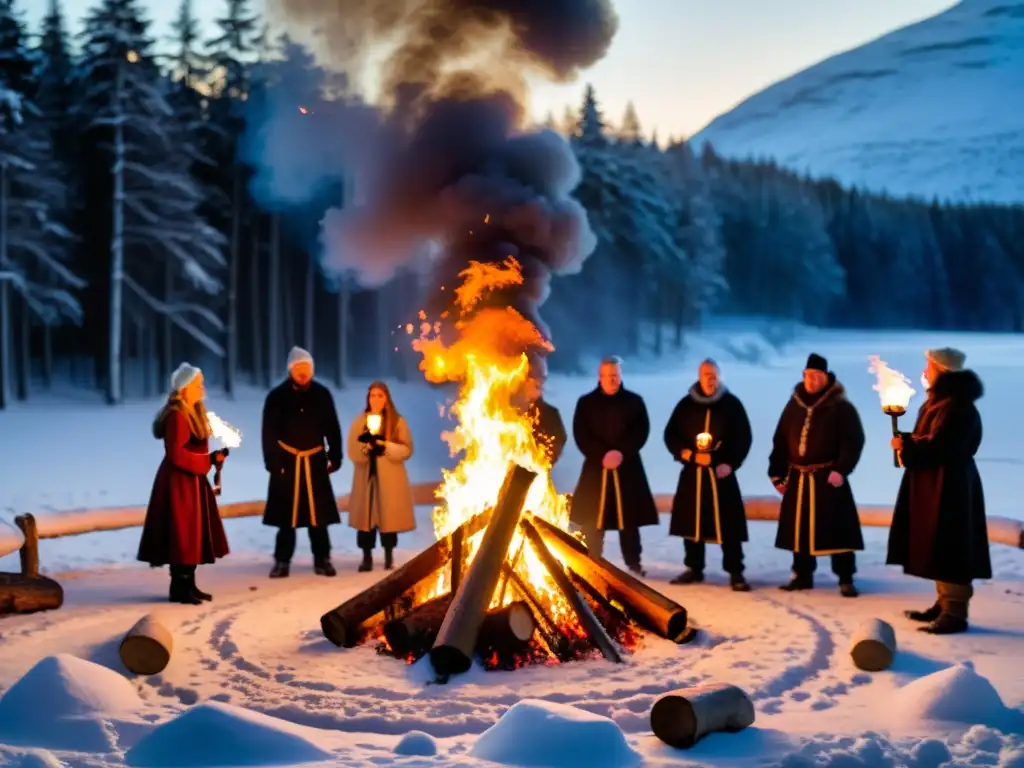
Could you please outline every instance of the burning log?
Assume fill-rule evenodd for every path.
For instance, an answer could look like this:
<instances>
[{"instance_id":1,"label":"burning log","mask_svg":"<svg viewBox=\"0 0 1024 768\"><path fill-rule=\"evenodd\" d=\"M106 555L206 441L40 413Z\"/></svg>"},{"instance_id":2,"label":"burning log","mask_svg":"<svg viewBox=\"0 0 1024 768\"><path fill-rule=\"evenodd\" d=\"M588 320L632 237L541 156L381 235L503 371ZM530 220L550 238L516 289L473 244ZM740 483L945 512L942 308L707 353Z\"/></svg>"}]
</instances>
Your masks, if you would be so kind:
<instances>
[{"instance_id":1,"label":"burning log","mask_svg":"<svg viewBox=\"0 0 1024 768\"><path fill-rule=\"evenodd\" d=\"M479 630L496 589L506 556L530 488L538 474L511 462L488 525L478 549L460 583L430 655L432 665L440 676L465 672L470 668Z\"/></svg>"},{"instance_id":2,"label":"burning log","mask_svg":"<svg viewBox=\"0 0 1024 768\"><path fill-rule=\"evenodd\" d=\"M878 619L871 619L859 627L852 639L850 653L855 664L859 669L872 672L883 671L891 665L897 648L895 633L893 627L888 623Z\"/></svg>"},{"instance_id":3,"label":"burning log","mask_svg":"<svg viewBox=\"0 0 1024 768\"><path fill-rule=\"evenodd\" d=\"M490 653L511 653L523 648L530 642L537 627L537 622L527 603L523 601L517 601L502 607L489 611L481 624L477 646L477 651L482 655Z\"/></svg>"},{"instance_id":4,"label":"burning log","mask_svg":"<svg viewBox=\"0 0 1024 768\"><path fill-rule=\"evenodd\" d=\"M565 636L546 610L542 602L533 589L506 563L503 569L503 574L518 591L532 610L535 618L538 622L537 629L542 638L544 643L553 654L562 661L568 660L569 650Z\"/></svg>"},{"instance_id":5,"label":"burning log","mask_svg":"<svg viewBox=\"0 0 1024 768\"><path fill-rule=\"evenodd\" d=\"M736 732L752 725L755 720L755 711L752 701L742 689L729 684L711 684L680 690L663 696L653 706L650 715L652 731L665 743L675 748L689 748L706 735L719 731Z\"/></svg>"},{"instance_id":6,"label":"burning log","mask_svg":"<svg viewBox=\"0 0 1024 768\"><path fill-rule=\"evenodd\" d=\"M385 639L392 652L397 656L418 658L429 651L435 639L454 596L449 592L420 605L404 617L390 621L384 625L383 631Z\"/></svg>"},{"instance_id":7,"label":"burning log","mask_svg":"<svg viewBox=\"0 0 1024 768\"><path fill-rule=\"evenodd\" d=\"M606 659L621 664L623 660L619 651L586 602L573 585L565 571L546 546L544 540L530 521L524 520L519 524L541 561L563 595L572 607L588 637L601 652Z\"/></svg>"},{"instance_id":8,"label":"burning log","mask_svg":"<svg viewBox=\"0 0 1024 768\"><path fill-rule=\"evenodd\" d=\"M148 614L141 619L128 631L119 648L119 655L125 667L133 673L141 675L154 675L163 671L169 662L173 649L173 633L152 614Z\"/></svg>"},{"instance_id":9,"label":"burning log","mask_svg":"<svg viewBox=\"0 0 1024 768\"><path fill-rule=\"evenodd\" d=\"M324 635L338 647L352 648L359 642L361 625L396 602L400 596L446 565L452 555L454 535L461 529L464 536L472 537L486 525L487 513L481 513L463 524L456 532L438 541L378 582L321 617L321 625Z\"/></svg>"},{"instance_id":10,"label":"burning log","mask_svg":"<svg viewBox=\"0 0 1024 768\"><path fill-rule=\"evenodd\" d=\"M616 598L627 607L644 626L663 637L677 643L691 639L691 634L686 630L688 617L685 608L671 600L606 560L590 555L585 546L574 538L541 518L531 515L529 519L545 542L573 571L590 584L604 593L607 598Z\"/></svg>"}]
</instances>

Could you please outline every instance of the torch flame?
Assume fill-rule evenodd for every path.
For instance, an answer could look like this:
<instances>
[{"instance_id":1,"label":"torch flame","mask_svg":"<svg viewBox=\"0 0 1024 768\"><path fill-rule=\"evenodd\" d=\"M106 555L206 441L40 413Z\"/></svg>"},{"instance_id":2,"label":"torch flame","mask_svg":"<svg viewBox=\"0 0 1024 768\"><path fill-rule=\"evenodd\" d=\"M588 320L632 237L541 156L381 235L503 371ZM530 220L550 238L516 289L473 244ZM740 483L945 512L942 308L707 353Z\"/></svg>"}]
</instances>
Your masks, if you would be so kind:
<instances>
[{"instance_id":1,"label":"torch flame","mask_svg":"<svg viewBox=\"0 0 1024 768\"><path fill-rule=\"evenodd\" d=\"M212 436L219 441L224 447L234 449L240 447L242 440L242 435L241 431L222 419L213 412L208 410L207 415L208 421Z\"/></svg>"},{"instance_id":2,"label":"torch flame","mask_svg":"<svg viewBox=\"0 0 1024 768\"><path fill-rule=\"evenodd\" d=\"M371 434L376 435L380 433L382 422L382 418L380 414L372 413L367 415L366 420L366 425L368 430Z\"/></svg>"},{"instance_id":3,"label":"torch flame","mask_svg":"<svg viewBox=\"0 0 1024 768\"><path fill-rule=\"evenodd\" d=\"M298 106L298 110L301 114L306 115L310 114L311 112L309 109L303 106Z\"/></svg>"},{"instance_id":4,"label":"torch flame","mask_svg":"<svg viewBox=\"0 0 1024 768\"><path fill-rule=\"evenodd\" d=\"M905 413L913 396L916 392L910 385L910 380L899 371L890 368L879 356L873 355L868 357L870 362L869 372L876 374L877 382L872 389L879 392L882 409L887 413L900 415Z\"/></svg>"},{"instance_id":5,"label":"torch flame","mask_svg":"<svg viewBox=\"0 0 1024 768\"><path fill-rule=\"evenodd\" d=\"M454 430L442 434L453 456L463 456L454 470L442 470L443 480L435 495L440 503L432 510L436 538L448 535L472 517L494 506L511 460L539 473L529 492L524 509L565 530L568 526L568 498L557 493L550 477L550 453L543 439L535 438L531 416L515 402L530 372L526 349L554 350L534 325L513 308L482 308L467 316L489 292L524 282L520 266L511 256L501 264L472 262L460 275L463 281L455 291L457 339L449 346L438 337L439 326L429 324L421 312L421 334L412 346L422 357L420 368L430 383L459 382L460 392L449 412L458 420ZM508 550L510 564L549 606L552 619L573 621L572 612L531 547L522 545L522 534L518 530ZM512 601L514 591L498 589L492 601L492 608ZM443 569L433 594L440 594L447 589L448 572ZM467 542L467 557L472 559L483 532Z\"/></svg>"}]
</instances>

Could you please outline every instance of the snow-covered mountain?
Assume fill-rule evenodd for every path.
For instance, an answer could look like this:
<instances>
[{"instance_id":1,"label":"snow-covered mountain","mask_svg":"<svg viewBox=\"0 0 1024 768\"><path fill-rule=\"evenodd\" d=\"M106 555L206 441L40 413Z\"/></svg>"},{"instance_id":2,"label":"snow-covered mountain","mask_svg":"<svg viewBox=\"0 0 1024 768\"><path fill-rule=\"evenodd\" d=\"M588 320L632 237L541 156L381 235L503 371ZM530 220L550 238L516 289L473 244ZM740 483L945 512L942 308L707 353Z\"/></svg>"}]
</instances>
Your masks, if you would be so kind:
<instances>
[{"instance_id":1,"label":"snow-covered mountain","mask_svg":"<svg viewBox=\"0 0 1024 768\"><path fill-rule=\"evenodd\" d=\"M898 195L915 195L963 201L1024 202L1024 0L964 0L949 10L821 62L754 95L709 124L692 139L698 146L709 140L722 155L771 157L785 165L820 176L834 176L843 182Z\"/></svg>"}]
</instances>

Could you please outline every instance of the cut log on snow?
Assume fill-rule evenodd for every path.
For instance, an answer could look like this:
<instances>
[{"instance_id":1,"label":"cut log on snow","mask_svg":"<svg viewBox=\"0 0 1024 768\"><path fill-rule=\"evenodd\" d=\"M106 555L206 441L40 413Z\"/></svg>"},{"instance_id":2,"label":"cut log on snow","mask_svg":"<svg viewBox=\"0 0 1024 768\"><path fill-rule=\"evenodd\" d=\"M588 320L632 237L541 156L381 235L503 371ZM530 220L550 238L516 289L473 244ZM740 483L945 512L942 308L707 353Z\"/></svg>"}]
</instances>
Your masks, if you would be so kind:
<instances>
[{"instance_id":1,"label":"cut log on snow","mask_svg":"<svg viewBox=\"0 0 1024 768\"><path fill-rule=\"evenodd\" d=\"M441 676L465 672L470 668L479 630L496 590L500 576L530 488L538 474L511 462L508 471L481 542L459 585L430 655L434 670Z\"/></svg>"},{"instance_id":2,"label":"cut log on snow","mask_svg":"<svg viewBox=\"0 0 1024 768\"><path fill-rule=\"evenodd\" d=\"M412 656L418 658L430 651L453 597L451 593L446 593L418 606L404 617L390 621L384 625L383 631L385 639L392 652L399 656L405 657Z\"/></svg>"},{"instance_id":3,"label":"cut log on snow","mask_svg":"<svg viewBox=\"0 0 1024 768\"><path fill-rule=\"evenodd\" d=\"M622 663L623 659L617 647L589 606L574 586L562 565L552 554L534 525L528 520L523 520L520 525L525 535L533 547L535 552L563 596L570 604L588 638L601 652L607 660L617 663Z\"/></svg>"},{"instance_id":4,"label":"cut log on snow","mask_svg":"<svg viewBox=\"0 0 1024 768\"><path fill-rule=\"evenodd\" d=\"M850 654L856 666L861 670L873 672L885 670L892 664L897 648L895 632L891 625L879 619L871 619L860 626L853 636L850 648Z\"/></svg>"},{"instance_id":5,"label":"cut log on snow","mask_svg":"<svg viewBox=\"0 0 1024 768\"><path fill-rule=\"evenodd\" d=\"M515 601L503 607L491 610L486 615L481 625L476 649L478 653L483 654L494 652L503 653L514 652L523 648L530 642L537 627L537 622L527 603L523 601Z\"/></svg>"},{"instance_id":6,"label":"cut log on snow","mask_svg":"<svg viewBox=\"0 0 1024 768\"><path fill-rule=\"evenodd\" d=\"M119 648L119 654L123 664L130 671L139 675L154 675L163 671L169 662L173 651L173 635L170 629L153 614L148 614L141 619L128 631Z\"/></svg>"},{"instance_id":7,"label":"cut log on snow","mask_svg":"<svg viewBox=\"0 0 1024 768\"><path fill-rule=\"evenodd\" d=\"M57 609L62 606L64 596L62 587L59 583L45 576L38 576L34 578L28 578L20 574L0 573L0 615L13 614L26 614L40 611Z\"/></svg>"},{"instance_id":8,"label":"cut log on snow","mask_svg":"<svg viewBox=\"0 0 1024 768\"><path fill-rule=\"evenodd\" d=\"M653 705L650 716L652 730L657 737L670 746L683 749L691 747L706 735L716 732L735 732L751 726L755 720L755 711L752 701L742 689L728 684L711 684L676 691L663 696Z\"/></svg>"},{"instance_id":9,"label":"cut log on snow","mask_svg":"<svg viewBox=\"0 0 1024 768\"><path fill-rule=\"evenodd\" d=\"M687 639L687 612L684 607L666 597L603 558L595 558L580 541L541 518L531 515L529 519L550 549L565 562L568 567L611 600L617 600L628 608L635 619L652 632L678 643Z\"/></svg>"},{"instance_id":10,"label":"cut log on snow","mask_svg":"<svg viewBox=\"0 0 1024 768\"><path fill-rule=\"evenodd\" d=\"M394 603L403 594L446 565L451 557L453 534L439 540L381 580L321 617L321 627L324 634L331 642L340 647L353 647L359 642L361 625ZM486 525L487 513L481 513L460 526L466 536L474 535Z\"/></svg>"}]
</instances>

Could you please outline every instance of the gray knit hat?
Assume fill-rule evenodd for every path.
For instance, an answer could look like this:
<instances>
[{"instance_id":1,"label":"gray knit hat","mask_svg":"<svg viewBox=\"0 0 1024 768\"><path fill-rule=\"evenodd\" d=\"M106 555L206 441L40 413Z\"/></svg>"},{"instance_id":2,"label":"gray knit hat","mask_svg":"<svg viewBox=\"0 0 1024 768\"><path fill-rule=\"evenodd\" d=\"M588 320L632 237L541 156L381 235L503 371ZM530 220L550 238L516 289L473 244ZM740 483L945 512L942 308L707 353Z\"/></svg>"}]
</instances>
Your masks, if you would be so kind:
<instances>
[{"instance_id":1,"label":"gray knit hat","mask_svg":"<svg viewBox=\"0 0 1024 768\"><path fill-rule=\"evenodd\" d=\"M954 348L946 347L947 348L933 349L926 350L925 356L937 366L947 372L957 372L963 370L967 355L963 352Z\"/></svg>"}]
</instances>

